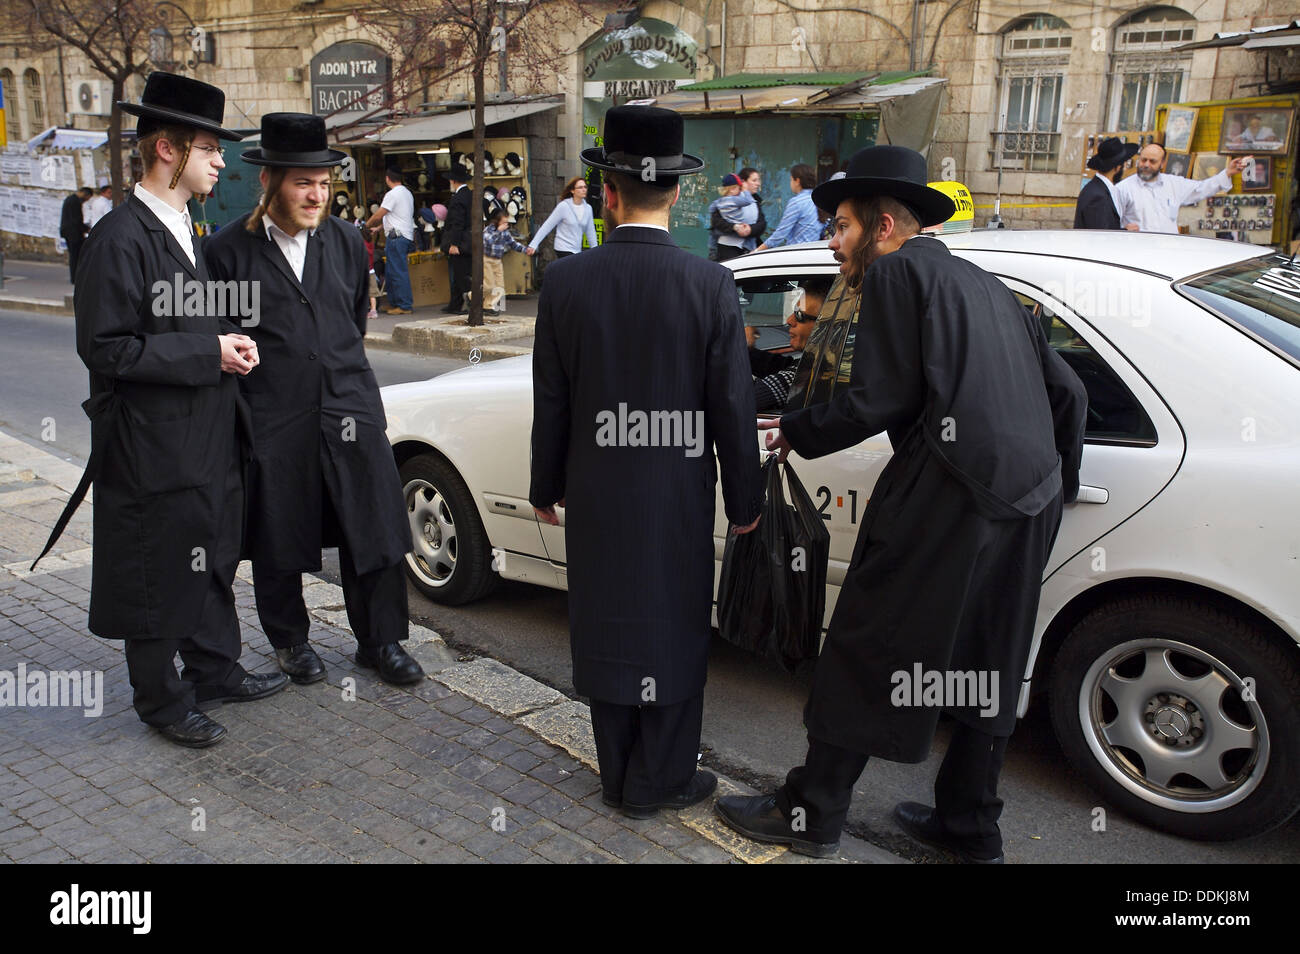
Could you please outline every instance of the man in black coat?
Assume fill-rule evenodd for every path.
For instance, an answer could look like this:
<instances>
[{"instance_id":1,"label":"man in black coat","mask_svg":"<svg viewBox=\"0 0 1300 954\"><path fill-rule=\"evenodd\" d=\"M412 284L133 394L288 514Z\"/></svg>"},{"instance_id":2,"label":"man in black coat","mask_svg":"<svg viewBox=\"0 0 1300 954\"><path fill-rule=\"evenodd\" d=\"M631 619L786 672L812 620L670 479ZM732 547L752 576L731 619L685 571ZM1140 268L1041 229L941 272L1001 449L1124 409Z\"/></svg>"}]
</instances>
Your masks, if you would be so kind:
<instances>
[{"instance_id":1,"label":"man in black coat","mask_svg":"<svg viewBox=\"0 0 1300 954\"><path fill-rule=\"evenodd\" d=\"M957 722L935 785L936 807L903 802L894 812L905 831L974 861L1002 861L996 787L1029 655L1042 577L1066 502L1077 494L1086 404L1084 386L1049 346L1041 326L998 279L951 253L941 241L918 231L950 218L955 208L947 195L928 187L924 157L903 147L877 145L852 157L846 178L819 185L813 200L835 215L836 233L830 244L850 285L862 290L851 383L828 400L763 423L771 450L813 460L887 430L895 452L871 493L816 671L805 718L810 744L805 764L789 772L784 786L770 796L720 798L717 811L730 826L749 836L819 857L835 853L856 781L870 756L915 763L927 758L941 709Z\"/></svg>"},{"instance_id":2,"label":"man in black coat","mask_svg":"<svg viewBox=\"0 0 1300 954\"><path fill-rule=\"evenodd\" d=\"M93 560L89 628L99 637L122 638L138 716L177 744L200 748L217 742L227 731L197 708L204 702L253 700L281 690L289 681L281 674L249 675L240 665L241 637L232 588L243 530L243 472L249 439L247 416L235 380L257 366L256 344L240 332L238 311L214 302L200 242L188 217L187 200L210 192L223 165L219 140L241 138L221 127L225 94L205 82L156 71L148 76L141 104L120 103L122 110L141 117L136 130L145 173L132 195L97 224L83 248L74 300L78 352L90 371L90 397L84 406L91 419L92 448L87 470L47 544L47 552L94 481ZM173 661L179 651L185 669L179 678Z\"/></svg>"},{"instance_id":3,"label":"man in black coat","mask_svg":"<svg viewBox=\"0 0 1300 954\"><path fill-rule=\"evenodd\" d=\"M1115 189L1125 163L1137 153L1139 146L1135 143L1124 143L1115 136L1102 141L1095 155L1089 158L1087 165L1096 174L1083 186L1077 201L1074 229L1090 229L1121 230L1122 226Z\"/></svg>"},{"instance_id":4,"label":"man in black coat","mask_svg":"<svg viewBox=\"0 0 1300 954\"><path fill-rule=\"evenodd\" d=\"M737 291L729 270L683 251L666 230L670 207L677 197L677 177L701 170L703 162L682 152L682 120L671 110L634 106L613 108L605 116L604 146L583 151L582 163L605 171L604 206L608 230L604 245L551 264L539 303L533 360L534 410L530 499L540 519L558 526L557 506L565 509L573 680L578 692L589 698L604 801L637 819L694 804L713 793L717 777L696 769L709 641L714 571L714 507L719 465L727 517L745 533L756 527L762 499L753 398Z\"/></svg>"},{"instance_id":5,"label":"man in black coat","mask_svg":"<svg viewBox=\"0 0 1300 954\"><path fill-rule=\"evenodd\" d=\"M206 242L206 258L214 279L257 284L261 314L246 330L257 344L262 367L241 388L251 408L255 439L249 491L249 526L245 550L251 559L258 614L284 673L303 685L326 678L325 666L308 642L309 618L302 594L302 572L321 569L321 548L337 546L348 619L358 643L356 661L395 685L419 682L425 673L399 644L408 637L407 593L402 563L412 541L396 464L385 434L386 420L377 384L365 354L364 339L369 304L367 252L357 229L328 214L330 167L344 161L344 153L327 148L323 118L304 114L272 113L262 117L262 147L244 152L244 162L262 166L263 197L254 212L226 226Z\"/></svg>"},{"instance_id":6,"label":"man in black coat","mask_svg":"<svg viewBox=\"0 0 1300 954\"><path fill-rule=\"evenodd\" d=\"M64 200L61 211L60 234L67 244L69 260L70 280L75 282L76 270L82 245L88 232L83 215L83 205L93 195L89 188L83 187L71 194Z\"/></svg>"},{"instance_id":7,"label":"man in black coat","mask_svg":"<svg viewBox=\"0 0 1300 954\"><path fill-rule=\"evenodd\" d=\"M442 309L443 313L458 314L465 312L469 306L468 297L471 293L473 240L471 236L471 224L473 194L467 183L468 175L461 166L454 164L447 174L453 193L447 205L447 216L441 239L440 248L449 258L450 299L447 306Z\"/></svg>"}]
</instances>

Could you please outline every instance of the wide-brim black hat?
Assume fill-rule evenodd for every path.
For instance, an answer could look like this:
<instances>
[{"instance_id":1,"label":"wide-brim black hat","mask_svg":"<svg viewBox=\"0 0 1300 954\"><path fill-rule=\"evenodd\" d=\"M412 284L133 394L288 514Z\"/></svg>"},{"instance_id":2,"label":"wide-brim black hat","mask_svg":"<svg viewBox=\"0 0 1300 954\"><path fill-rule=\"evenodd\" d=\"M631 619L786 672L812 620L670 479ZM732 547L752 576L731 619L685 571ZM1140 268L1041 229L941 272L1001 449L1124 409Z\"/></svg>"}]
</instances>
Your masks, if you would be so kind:
<instances>
[{"instance_id":1,"label":"wide-brim black hat","mask_svg":"<svg viewBox=\"0 0 1300 954\"><path fill-rule=\"evenodd\" d=\"M851 157L844 178L826 181L814 189L812 197L817 207L833 215L842 200L856 196L888 196L903 202L917 213L923 228L944 222L955 213L956 207L952 199L943 193L929 187L926 160L920 153L905 147L880 144L860 150Z\"/></svg>"},{"instance_id":2,"label":"wide-brim black hat","mask_svg":"<svg viewBox=\"0 0 1300 954\"><path fill-rule=\"evenodd\" d=\"M241 156L246 163L265 166L293 168L323 168L339 164L347 158L346 153L328 148L324 117L307 114L283 112L264 114L261 124L261 146L244 152Z\"/></svg>"},{"instance_id":3,"label":"wide-brim black hat","mask_svg":"<svg viewBox=\"0 0 1300 954\"><path fill-rule=\"evenodd\" d=\"M702 171L706 164L698 157L683 153L684 129L680 115L669 109L647 106L616 106L607 111L604 118L603 146L585 149L580 154L581 161L597 169L623 173L643 178L651 168L655 176L644 181L662 182L675 181L677 177ZM653 167L644 162L645 158L653 159Z\"/></svg>"},{"instance_id":4,"label":"wide-brim black hat","mask_svg":"<svg viewBox=\"0 0 1300 954\"><path fill-rule=\"evenodd\" d=\"M140 117L137 123L137 136L142 138L164 125L177 125L191 127L212 133L225 140L240 141L243 135L222 128L225 94L221 89L206 83L180 75L155 70L147 77L140 103L119 102L118 106L125 112Z\"/></svg>"},{"instance_id":5,"label":"wide-brim black hat","mask_svg":"<svg viewBox=\"0 0 1300 954\"><path fill-rule=\"evenodd\" d=\"M1141 149L1137 143L1125 143L1116 137L1110 137L1100 143L1096 154L1089 158L1087 162L1087 167L1097 171L1108 171L1132 158Z\"/></svg>"}]
</instances>

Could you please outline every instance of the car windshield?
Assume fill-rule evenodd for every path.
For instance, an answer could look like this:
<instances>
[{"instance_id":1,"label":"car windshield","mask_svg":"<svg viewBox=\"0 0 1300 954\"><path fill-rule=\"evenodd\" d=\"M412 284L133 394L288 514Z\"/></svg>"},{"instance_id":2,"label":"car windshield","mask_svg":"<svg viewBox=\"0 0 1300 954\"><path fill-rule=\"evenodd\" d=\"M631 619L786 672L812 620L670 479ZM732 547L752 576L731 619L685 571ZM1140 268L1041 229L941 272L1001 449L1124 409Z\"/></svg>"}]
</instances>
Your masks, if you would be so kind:
<instances>
[{"instance_id":1,"label":"car windshield","mask_svg":"<svg viewBox=\"0 0 1300 954\"><path fill-rule=\"evenodd\" d=\"M1293 256L1275 254L1259 258L1244 260L1178 284L1180 291L1217 312L1246 331L1300 362L1300 262L1293 261Z\"/></svg>"}]
</instances>

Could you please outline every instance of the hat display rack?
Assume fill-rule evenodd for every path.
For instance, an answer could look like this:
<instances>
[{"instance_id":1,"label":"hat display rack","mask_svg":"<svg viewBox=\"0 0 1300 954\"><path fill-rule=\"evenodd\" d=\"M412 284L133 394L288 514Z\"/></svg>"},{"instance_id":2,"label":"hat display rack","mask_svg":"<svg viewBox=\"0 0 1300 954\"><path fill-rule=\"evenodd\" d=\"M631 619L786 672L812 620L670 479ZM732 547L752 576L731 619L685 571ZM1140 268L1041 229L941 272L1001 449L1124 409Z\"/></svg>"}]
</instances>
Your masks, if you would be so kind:
<instances>
[{"instance_id":1,"label":"hat display rack","mask_svg":"<svg viewBox=\"0 0 1300 954\"><path fill-rule=\"evenodd\" d=\"M495 209L504 209L511 227L525 245L535 228L532 220L531 189L528 179L528 151L526 139L520 137L490 137L485 140L484 151L483 192L479 195L485 219ZM526 294L532 287L532 259L524 255L510 254L503 259L507 295ZM451 162L464 170L467 175L473 175L474 142L471 138L453 140L451 144Z\"/></svg>"}]
</instances>

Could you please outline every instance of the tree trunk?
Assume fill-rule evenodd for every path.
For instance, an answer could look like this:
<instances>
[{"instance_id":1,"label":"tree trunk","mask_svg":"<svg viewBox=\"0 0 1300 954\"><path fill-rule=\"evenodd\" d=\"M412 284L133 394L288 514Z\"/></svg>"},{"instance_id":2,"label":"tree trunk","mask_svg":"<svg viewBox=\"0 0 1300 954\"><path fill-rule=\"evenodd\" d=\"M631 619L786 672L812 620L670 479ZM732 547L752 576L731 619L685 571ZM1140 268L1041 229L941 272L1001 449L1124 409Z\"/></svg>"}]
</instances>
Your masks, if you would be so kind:
<instances>
[{"instance_id":1,"label":"tree trunk","mask_svg":"<svg viewBox=\"0 0 1300 954\"><path fill-rule=\"evenodd\" d=\"M483 326L483 265L482 217L484 185L485 119L485 83L486 51L490 48L489 37L480 35L473 74L474 88L474 166L470 220L472 255L471 301L468 322L472 326ZM490 28L491 19L487 21Z\"/></svg>"},{"instance_id":2,"label":"tree trunk","mask_svg":"<svg viewBox=\"0 0 1300 954\"><path fill-rule=\"evenodd\" d=\"M112 188L113 201L115 206L123 200L122 161L122 110L117 104L124 100L124 91L126 75L118 73L111 77L113 103L108 131L108 138L110 169L110 181Z\"/></svg>"}]
</instances>

